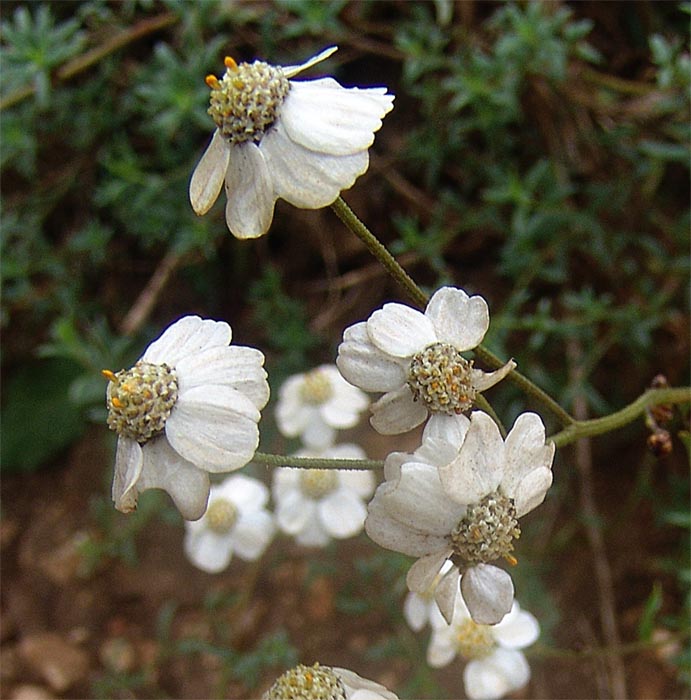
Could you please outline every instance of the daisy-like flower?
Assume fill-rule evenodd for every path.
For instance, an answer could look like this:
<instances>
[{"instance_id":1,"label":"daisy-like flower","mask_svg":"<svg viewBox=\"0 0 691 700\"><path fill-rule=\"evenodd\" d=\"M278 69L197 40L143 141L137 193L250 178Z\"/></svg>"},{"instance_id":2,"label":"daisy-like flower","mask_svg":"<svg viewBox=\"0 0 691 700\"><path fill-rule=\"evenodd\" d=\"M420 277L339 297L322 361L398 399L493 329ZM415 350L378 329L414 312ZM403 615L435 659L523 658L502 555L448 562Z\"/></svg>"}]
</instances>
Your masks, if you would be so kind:
<instances>
[{"instance_id":1,"label":"daisy-like flower","mask_svg":"<svg viewBox=\"0 0 691 700\"><path fill-rule=\"evenodd\" d=\"M427 653L428 663L435 668L446 666L457 656L467 661L463 674L465 693L470 700L496 700L525 686L530 678L530 668L521 650L535 642L540 634L539 624L532 614L521 609L515 600L509 613L497 625L481 625L473 621L460 595L456 600L452 621L449 625L438 612L431 619L433 630Z\"/></svg>"},{"instance_id":2,"label":"daisy-like flower","mask_svg":"<svg viewBox=\"0 0 691 700\"><path fill-rule=\"evenodd\" d=\"M272 491L276 505L275 510L276 522L282 531L294 537L300 545L312 547L324 547L332 538L341 539L353 537L362 531L367 513L365 502L373 493L376 485L373 472L366 470L309 469L282 467L274 470ZM296 456L338 459L365 459L365 454L359 446L352 444L342 444L320 450L306 449L298 452Z\"/></svg>"},{"instance_id":3,"label":"daisy-like flower","mask_svg":"<svg viewBox=\"0 0 691 700\"><path fill-rule=\"evenodd\" d=\"M259 442L258 421L269 396L263 353L253 348L230 345L232 332L228 323L188 316L176 322L148 347L134 367L116 373L104 369L103 374L109 381L107 388L108 426L118 434L112 495L116 508L124 513L135 510L139 493L150 488L159 488L168 492L185 519L196 520L205 512L210 487L209 473L230 472L242 467L252 459Z\"/></svg>"},{"instance_id":4,"label":"daisy-like flower","mask_svg":"<svg viewBox=\"0 0 691 700\"><path fill-rule=\"evenodd\" d=\"M352 671L343 668L324 666L316 662L313 666L299 665L287 671L277 679L270 689L263 694L262 700L398 700L397 696L380 684L361 677Z\"/></svg>"},{"instance_id":5,"label":"daisy-like flower","mask_svg":"<svg viewBox=\"0 0 691 700\"><path fill-rule=\"evenodd\" d=\"M461 572L460 589L473 620L481 624L497 624L511 608L514 594L511 576L492 562L503 559L514 565L514 542L520 535L519 519L541 503L552 481L551 465L555 448L554 443L545 444L545 429L538 414L525 413L518 417L504 442L494 421L486 413L475 411L469 420L463 415L426 425L421 447L412 455L393 453L385 461L385 480L378 488L368 507L366 530L369 536L381 546L418 558L408 572L407 583L410 590L423 594L432 586L445 561L450 560L455 566L439 580L433 595L445 619L451 620Z\"/></svg>"},{"instance_id":6,"label":"daisy-like flower","mask_svg":"<svg viewBox=\"0 0 691 700\"><path fill-rule=\"evenodd\" d=\"M372 407L371 425L381 434L397 434L409 431L430 417L459 414L471 409L477 394L496 384L516 366L512 360L498 370L487 373L473 367L473 363L461 354L480 345L489 326L489 312L485 300L479 296L469 297L463 290L444 286L431 297L424 313L398 303L389 303L373 313L366 322L360 322L346 329L343 340L338 350L337 366L347 381L367 392L385 392Z\"/></svg>"},{"instance_id":7,"label":"daisy-like flower","mask_svg":"<svg viewBox=\"0 0 691 700\"><path fill-rule=\"evenodd\" d=\"M385 115L392 109L394 96L386 94L386 88L344 88L332 78L303 81L289 80L299 73L329 57L338 49L331 47L299 66L273 66L261 61L237 64L232 58L225 58L226 73L219 79L212 75L205 79L211 90L209 113L217 127L210 144L192 175L189 193L193 209L199 215L205 214L215 202L224 183L227 196L226 221L231 233L238 238L255 238L266 233L272 221L275 202L279 197L300 208L315 209L329 205L368 168L370 147Z\"/></svg>"},{"instance_id":8,"label":"daisy-like flower","mask_svg":"<svg viewBox=\"0 0 691 700\"><path fill-rule=\"evenodd\" d=\"M207 510L200 520L185 523L186 529L184 544L185 553L195 566L209 573L218 573L226 568L235 554L247 561L254 561L261 556L272 539L275 528L272 515L265 508L269 499L269 489L259 480L237 473L225 479L222 483L212 485Z\"/></svg>"},{"instance_id":9,"label":"daisy-like flower","mask_svg":"<svg viewBox=\"0 0 691 700\"><path fill-rule=\"evenodd\" d=\"M290 376L281 387L275 415L279 430L287 437L299 436L305 445L317 449L326 448L335 442L336 430L352 428L357 424L360 415L369 404L369 399L362 391L345 381L335 365L322 365L309 372Z\"/></svg>"}]
</instances>

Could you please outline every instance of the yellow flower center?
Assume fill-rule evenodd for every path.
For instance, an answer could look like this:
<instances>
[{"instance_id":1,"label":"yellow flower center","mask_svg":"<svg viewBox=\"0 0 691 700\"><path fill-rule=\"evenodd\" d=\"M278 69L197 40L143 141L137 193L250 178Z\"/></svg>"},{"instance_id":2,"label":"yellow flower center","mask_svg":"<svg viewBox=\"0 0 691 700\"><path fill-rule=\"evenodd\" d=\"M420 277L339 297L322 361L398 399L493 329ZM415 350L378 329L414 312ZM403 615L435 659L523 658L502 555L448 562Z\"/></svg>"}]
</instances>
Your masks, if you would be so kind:
<instances>
[{"instance_id":1,"label":"yellow flower center","mask_svg":"<svg viewBox=\"0 0 691 700\"><path fill-rule=\"evenodd\" d=\"M471 408L477 392L472 383L472 361L467 361L454 346L444 343L434 343L412 357L407 382L415 400L422 400L430 413L459 414Z\"/></svg>"},{"instance_id":2,"label":"yellow flower center","mask_svg":"<svg viewBox=\"0 0 691 700\"><path fill-rule=\"evenodd\" d=\"M487 656L494 648L496 644L490 630L491 626L479 624L470 619L468 619L461 624L457 631L455 640L456 650L461 657L467 660L477 659Z\"/></svg>"},{"instance_id":3,"label":"yellow flower center","mask_svg":"<svg viewBox=\"0 0 691 700\"><path fill-rule=\"evenodd\" d=\"M346 700L346 693L345 688L341 680L331 668L316 663L312 666L299 665L287 671L278 678L273 685L263 696L263 700Z\"/></svg>"},{"instance_id":4,"label":"yellow flower center","mask_svg":"<svg viewBox=\"0 0 691 700\"><path fill-rule=\"evenodd\" d=\"M307 404L318 405L325 403L333 394L333 388L330 380L327 374L318 368L310 372L305 374L303 383L301 387L300 394L302 398Z\"/></svg>"},{"instance_id":5,"label":"yellow flower center","mask_svg":"<svg viewBox=\"0 0 691 700\"><path fill-rule=\"evenodd\" d=\"M311 499L318 500L324 497L336 489L338 485L338 475L336 470L326 469L304 469L300 475L300 484L302 492Z\"/></svg>"},{"instance_id":6,"label":"yellow flower center","mask_svg":"<svg viewBox=\"0 0 691 700\"><path fill-rule=\"evenodd\" d=\"M209 529L218 534L226 534L230 532L236 523L238 516L238 509L233 503L224 498L217 498L212 501L207 510L205 516L206 522Z\"/></svg>"},{"instance_id":7,"label":"yellow flower center","mask_svg":"<svg viewBox=\"0 0 691 700\"><path fill-rule=\"evenodd\" d=\"M259 61L237 64L231 57L225 57L226 73L220 80L212 75L207 76L206 83L211 89L209 113L225 138L233 145L250 141L259 142L268 128L275 122L280 107L290 89L290 84L280 68Z\"/></svg>"},{"instance_id":8,"label":"yellow flower center","mask_svg":"<svg viewBox=\"0 0 691 700\"><path fill-rule=\"evenodd\" d=\"M178 397L178 382L175 370L164 363L159 365L138 361L133 368L115 373L109 370L103 370L102 374L110 380L107 389L108 426L120 435L143 443L163 431L166 421L170 415Z\"/></svg>"},{"instance_id":9,"label":"yellow flower center","mask_svg":"<svg viewBox=\"0 0 691 700\"><path fill-rule=\"evenodd\" d=\"M488 563L504 557L511 563L517 562L509 553L514 549L513 540L520 537L521 532L516 515L516 510L512 500L497 491L484 497L479 503L468 506L466 513L451 534L451 540L454 550L453 560L461 570L479 563Z\"/></svg>"}]
</instances>

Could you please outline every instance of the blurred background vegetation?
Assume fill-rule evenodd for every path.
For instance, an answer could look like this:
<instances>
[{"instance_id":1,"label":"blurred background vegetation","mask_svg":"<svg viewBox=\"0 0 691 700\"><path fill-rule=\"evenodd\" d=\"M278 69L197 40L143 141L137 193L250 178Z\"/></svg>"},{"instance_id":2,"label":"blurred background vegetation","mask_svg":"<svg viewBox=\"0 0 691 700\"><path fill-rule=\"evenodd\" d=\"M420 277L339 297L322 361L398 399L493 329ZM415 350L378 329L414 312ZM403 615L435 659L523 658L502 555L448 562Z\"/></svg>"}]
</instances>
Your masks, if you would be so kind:
<instances>
[{"instance_id":1,"label":"blurred background vegetation","mask_svg":"<svg viewBox=\"0 0 691 700\"><path fill-rule=\"evenodd\" d=\"M101 425L105 415L101 369L128 367L163 327L188 312L229 321L236 341L263 349L274 394L284 376L333 359L343 328L401 294L329 210L301 212L279 201L271 231L259 241L239 242L226 231L221 203L202 219L195 216L187 200L188 179L212 132L204 75L222 73L223 56L293 65L336 43L340 52L303 78L332 73L343 85L386 85L397 97L371 152L371 168L343 197L427 290L449 283L485 296L493 321L486 343L572 410L576 400L593 417L616 409L638 396L659 373L672 385L689 384L689 2L405 2L401 0L137 1L87 0L83 2L2 2L0 33L0 166L2 170L2 420L3 518L20 522L32 512L30 498L7 499L70 467L75 444L111 440ZM594 488L619 600L620 628L628 641L650 642L660 630L683 634L689 618L687 416L676 410L669 418L674 453L660 461L646 451L644 422L596 443ZM584 487L568 451L558 464L550 515L527 532L522 547L533 570L520 601L543 620L546 648L574 640L559 633L560 620L580 612L581 587L558 588L563 569L585 576L590 564L578 496ZM392 631L369 649L369 660L383 668L403 658L401 697L445 697L451 681L429 672L400 629L400 611L383 589L402 594L400 575L407 563L366 548L352 567L369 585L338 590L337 609L352 618L383 606ZM299 654L279 627L241 653L216 629L181 646L168 639L176 605L158 600L155 634L160 663L185 655L212 654L222 671L213 692L239 698L261 680L264 667L281 669ZM107 452L77 510L87 530L80 576L88 580L106 561L137 562L135 541L152 521L178 523L163 499L152 496L129 522L112 512L108 499L109 459ZM149 677L137 667L128 676L99 670L84 687L88 697L185 697L182 681ZM548 649L535 682L546 697L590 697L599 690L562 676L567 687L552 684ZM668 654L665 693L678 693L689 677L688 641ZM489 397L508 424L526 406L524 398L508 385ZM338 576L339 557L333 552L308 572L305 578ZM264 451L286 450L271 428L269 408L261 437ZM234 601L208 593L202 606L211 619ZM637 656L624 657L630 685L645 674ZM591 675L586 661L560 659L575 674ZM371 457L382 457L391 446L371 444ZM597 610L589 612L598 639Z\"/></svg>"}]
</instances>

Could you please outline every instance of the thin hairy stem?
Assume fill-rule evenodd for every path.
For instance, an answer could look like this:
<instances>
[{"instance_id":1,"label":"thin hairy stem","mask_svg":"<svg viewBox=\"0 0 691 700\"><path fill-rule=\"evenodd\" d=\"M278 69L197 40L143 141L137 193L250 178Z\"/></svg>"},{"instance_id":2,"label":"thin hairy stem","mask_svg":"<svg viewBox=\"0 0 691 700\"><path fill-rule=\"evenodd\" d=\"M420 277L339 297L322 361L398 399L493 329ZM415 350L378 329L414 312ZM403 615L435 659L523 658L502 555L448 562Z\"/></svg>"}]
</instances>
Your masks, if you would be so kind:
<instances>
[{"instance_id":1,"label":"thin hairy stem","mask_svg":"<svg viewBox=\"0 0 691 700\"><path fill-rule=\"evenodd\" d=\"M366 246L374 256L403 288L417 306L424 309L428 302L428 297L405 271L386 248L354 213L340 196L331 206L334 211L342 221ZM552 412L562 426L569 426L575 421L555 400L526 377L513 369L507 376L509 380L514 382L522 391L539 402L548 410ZM497 369L506 364L483 346L478 346L475 350L476 355L492 369Z\"/></svg>"},{"instance_id":2,"label":"thin hairy stem","mask_svg":"<svg viewBox=\"0 0 691 700\"><path fill-rule=\"evenodd\" d=\"M313 458L270 454L256 452L252 461L274 467L292 467L308 469L330 469L353 470L377 470L383 468L383 462L379 460L354 459Z\"/></svg>"},{"instance_id":3,"label":"thin hairy stem","mask_svg":"<svg viewBox=\"0 0 691 700\"><path fill-rule=\"evenodd\" d=\"M588 437L607 433L625 426L643 414L647 408L661 404L672 404L691 403L691 387L681 387L679 388L670 388L650 389L646 391L630 404L620 410L606 416L595 419L576 421L561 431L550 437L557 447L562 447L584 437Z\"/></svg>"}]
</instances>

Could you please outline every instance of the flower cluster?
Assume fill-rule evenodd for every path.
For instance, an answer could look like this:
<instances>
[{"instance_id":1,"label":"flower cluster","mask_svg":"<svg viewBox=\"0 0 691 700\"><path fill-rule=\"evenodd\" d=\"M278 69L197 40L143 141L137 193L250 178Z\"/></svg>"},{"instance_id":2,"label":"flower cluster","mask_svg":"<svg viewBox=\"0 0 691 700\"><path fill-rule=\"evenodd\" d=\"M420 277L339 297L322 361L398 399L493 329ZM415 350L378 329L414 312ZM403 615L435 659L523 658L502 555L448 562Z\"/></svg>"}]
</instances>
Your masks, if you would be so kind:
<instances>
[{"instance_id":1,"label":"flower cluster","mask_svg":"<svg viewBox=\"0 0 691 700\"><path fill-rule=\"evenodd\" d=\"M476 367L474 354L489 329L489 307L482 297L448 285L434 293L423 311L390 302L344 332L335 363L287 378L279 391L275 414L278 430L288 439L298 438L302 446L295 456L339 461L338 468L278 467L272 475L273 514L268 510L270 489L258 479L239 473L211 482L250 463L258 446L260 413L270 397L262 352L232 344L229 324L188 315L170 326L130 370L106 371L108 426L118 434L112 494L117 509L132 511L141 492L152 487L166 490L186 520L184 549L192 564L211 574L224 570L235 555L244 560L258 560L279 529L309 548L366 532L378 545L416 558L406 577L409 593L403 610L413 629L433 628L426 660L432 666L445 666L458 655L467 660L463 678L468 698L498 698L527 684L531 672L521 651L539 635L539 623L514 600L514 584L503 564L515 565L514 547L521 534L520 519L541 504L551 484L554 444L546 441L544 424L536 413L521 413L506 436L494 417L476 407L480 394L498 383L516 367L512 359L490 373ZM297 66L273 66L260 61L239 64L227 57L223 77L207 76L211 94L209 113L218 128L191 178L189 198L197 215L209 211L225 183L227 226L239 238L257 237L268 231L278 197L304 209L327 206L368 168L368 150L394 100L383 88L344 88L331 78L293 82L292 77L332 55L334 47ZM347 670L314 664L290 669L264 693L263 699L396 700L392 692ZM381 394L371 407L371 425L382 435L400 435L424 424L420 445L413 453L391 452L384 462L384 478L377 488L372 471L349 469L346 460L363 460L366 453L356 444L337 444L337 431L354 428L370 403L366 392Z\"/></svg>"}]
</instances>

